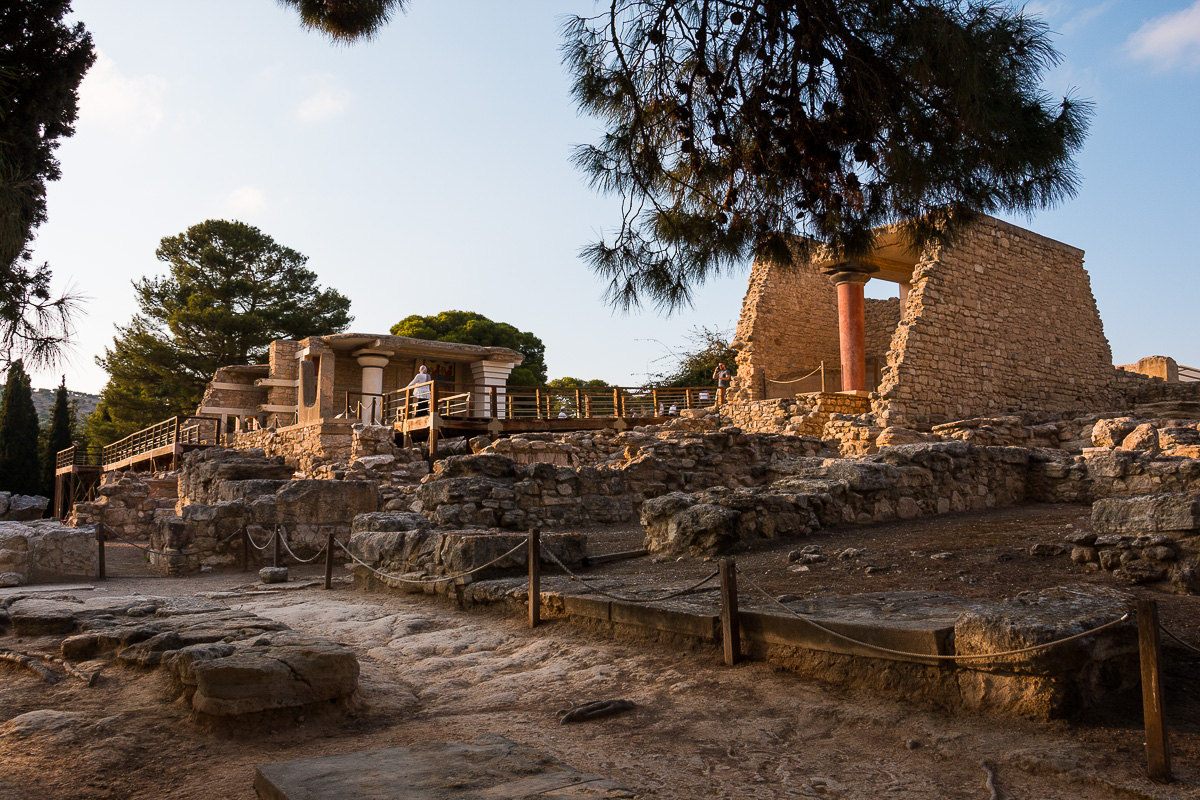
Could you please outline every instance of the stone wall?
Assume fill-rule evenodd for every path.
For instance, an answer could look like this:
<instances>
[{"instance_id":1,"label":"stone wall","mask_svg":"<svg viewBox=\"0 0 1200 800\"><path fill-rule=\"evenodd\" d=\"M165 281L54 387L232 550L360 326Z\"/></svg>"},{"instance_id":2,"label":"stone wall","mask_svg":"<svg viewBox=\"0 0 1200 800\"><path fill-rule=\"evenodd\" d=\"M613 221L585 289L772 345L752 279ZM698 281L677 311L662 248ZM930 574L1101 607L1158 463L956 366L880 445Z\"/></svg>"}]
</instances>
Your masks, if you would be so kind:
<instances>
[{"instance_id":1,"label":"stone wall","mask_svg":"<svg viewBox=\"0 0 1200 800\"><path fill-rule=\"evenodd\" d=\"M449 594L479 580L528 574L527 535L479 530L431 530L427 518L413 513L374 513L360 515L354 520L349 549L358 561L353 567L356 588L371 589L383 585L409 592ZM579 568L587 551L587 535L572 533L544 534L541 540L542 562L548 567L554 567L550 554L569 567Z\"/></svg>"},{"instance_id":2,"label":"stone wall","mask_svg":"<svg viewBox=\"0 0 1200 800\"><path fill-rule=\"evenodd\" d=\"M511 530L569 525L624 523L634 521L644 500L674 491L697 491L714 486L731 487L757 486L779 477L778 465L817 454L821 443L801 437L747 434L734 429L702 433L666 429L628 431L611 437L619 452L607 447L608 437L588 433L571 435L600 440L602 445L589 454L586 447L573 446L552 452L573 452L577 461L591 460L601 452L615 452L599 466L558 466L543 462L522 464L492 451L437 462L434 472L405 497L410 498L408 509L424 514L442 527L498 527ZM390 507L399 509L404 497Z\"/></svg>"},{"instance_id":3,"label":"stone wall","mask_svg":"<svg viewBox=\"0 0 1200 800\"><path fill-rule=\"evenodd\" d=\"M257 544L249 549L253 563L263 563L271 558L273 548L257 549L266 546L278 528L297 558L311 558L324 547L330 533L344 543L348 541L352 520L359 514L378 511L380 494L377 482L361 480L291 480L293 472L282 456L266 456L262 450L229 450L216 448L188 453L179 474L180 493L177 516L158 516L150 532L151 556L151 568L168 575L186 574L207 566L230 566L241 562L244 535ZM343 560L339 551L334 553L338 561Z\"/></svg>"},{"instance_id":4,"label":"stone wall","mask_svg":"<svg viewBox=\"0 0 1200 800\"><path fill-rule=\"evenodd\" d=\"M956 244L920 261L914 272L913 288L895 338L876 407L884 422L932 423L1016 411L1069 411L1108 410L1114 403L1112 358L1079 250L993 218L981 217Z\"/></svg>"},{"instance_id":5,"label":"stone wall","mask_svg":"<svg viewBox=\"0 0 1200 800\"><path fill-rule=\"evenodd\" d=\"M836 414L851 415L869 412L870 404L868 398L831 392L826 393L814 392L787 398L724 404L716 410L719 415L747 433L775 433L805 436L822 437L827 423Z\"/></svg>"},{"instance_id":6,"label":"stone wall","mask_svg":"<svg viewBox=\"0 0 1200 800\"><path fill-rule=\"evenodd\" d=\"M839 364L839 348L836 292L830 280L814 268L804 265L790 271L763 262L754 264L737 329L734 346L738 351L736 376L733 385L742 400L764 400L764 380L786 380L801 376L818 366L823 359L831 368Z\"/></svg>"},{"instance_id":7,"label":"stone wall","mask_svg":"<svg viewBox=\"0 0 1200 800\"><path fill-rule=\"evenodd\" d=\"M1122 407L1111 359L1080 250L983 215L951 246L924 254L916 264L911 292L902 311L897 300L867 301L867 358L887 355L874 407L880 426L923 427L964 418L1027 411L1059 413L1114 410ZM754 264L737 333L739 401L763 399L763 374L772 380L803 373L823 360L832 368L839 365L836 295L830 279L809 266L786 272L766 263Z\"/></svg>"},{"instance_id":8,"label":"stone wall","mask_svg":"<svg viewBox=\"0 0 1200 800\"><path fill-rule=\"evenodd\" d=\"M871 379L875 377L870 368L873 363L878 363L881 369L886 364L887 354L891 347L892 340L899 324L902 312L899 297L886 299L865 298L865 331L866 355L868 363L868 381L872 389L879 385ZM837 391L841 385L834 387L827 387Z\"/></svg>"},{"instance_id":9,"label":"stone wall","mask_svg":"<svg viewBox=\"0 0 1200 800\"><path fill-rule=\"evenodd\" d=\"M353 456L353 426L357 423L325 421L311 424L295 425L278 428L267 428L239 433L231 445L239 449L261 449L269 456L280 456L296 471L304 475L310 475L323 466L337 462L348 462Z\"/></svg>"},{"instance_id":10,"label":"stone wall","mask_svg":"<svg viewBox=\"0 0 1200 800\"><path fill-rule=\"evenodd\" d=\"M142 473L131 471L105 472L96 491L96 500L77 503L72 507L70 525L77 527L102 523L121 536L134 541L147 541L155 518L174 515L178 498L178 472Z\"/></svg>"},{"instance_id":11,"label":"stone wall","mask_svg":"<svg viewBox=\"0 0 1200 800\"><path fill-rule=\"evenodd\" d=\"M69 578L94 578L97 573L98 551L94 527L78 529L63 526L56 520L39 520L27 522L0 522L0 587L9 587L42 581L46 582Z\"/></svg>"}]
</instances>

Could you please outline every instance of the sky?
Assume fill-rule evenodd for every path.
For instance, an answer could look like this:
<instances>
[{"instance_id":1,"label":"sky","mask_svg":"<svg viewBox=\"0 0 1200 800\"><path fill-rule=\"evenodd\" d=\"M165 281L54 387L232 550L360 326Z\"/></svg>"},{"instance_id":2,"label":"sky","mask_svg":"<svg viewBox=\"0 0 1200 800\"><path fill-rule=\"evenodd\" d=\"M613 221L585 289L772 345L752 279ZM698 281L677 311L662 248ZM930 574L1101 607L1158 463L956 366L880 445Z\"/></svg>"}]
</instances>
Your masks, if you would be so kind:
<instances>
[{"instance_id":1,"label":"sky","mask_svg":"<svg viewBox=\"0 0 1200 800\"><path fill-rule=\"evenodd\" d=\"M80 89L78 132L58 149L63 177L48 188L49 221L38 230L33 255L53 267L56 287L81 293L87 300L64 364L34 373L34 387L53 387L64 373L69 389L97 393L107 380L95 359L137 311L132 282L167 272L154 255L159 241L209 218L240 219L306 255L321 283L350 297L354 332L383 333L405 316L463 308L532 332L545 342L549 378L570 376L635 386L661 370L697 326L734 329L749 275L749 264L700 288L693 307L664 318L651 310L623 314L604 305L604 285L577 256L580 249L619 221L619 198L595 194L568 161L574 146L598 139L600 126L575 112L559 51L561 14L592 12L592 0L415 0L372 41L343 47L302 29L294 13L270 0L75 0L73 16L91 30L99 56ZM1083 177L1079 194L1063 206L1011 221L1086 251L1085 261L1116 365L1157 353L1200 367L1200 343L1195 324L1200 275L1195 239L1200 220L1200 0L1040 0L1025 7L1048 22L1063 61L1046 76L1046 92L1088 98L1096 105L1093 126L1077 162ZM895 284L869 283L868 297L894 296Z\"/></svg>"}]
</instances>

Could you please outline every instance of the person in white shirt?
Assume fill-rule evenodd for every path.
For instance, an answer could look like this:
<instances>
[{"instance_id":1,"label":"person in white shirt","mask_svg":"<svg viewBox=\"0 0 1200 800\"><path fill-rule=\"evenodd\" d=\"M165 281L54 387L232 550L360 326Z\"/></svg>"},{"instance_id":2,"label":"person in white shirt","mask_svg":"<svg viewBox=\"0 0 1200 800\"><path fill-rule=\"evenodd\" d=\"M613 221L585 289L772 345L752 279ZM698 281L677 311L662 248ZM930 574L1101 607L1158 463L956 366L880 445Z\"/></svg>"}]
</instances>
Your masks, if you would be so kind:
<instances>
[{"instance_id":1,"label":"person in white shirt","mask_svg":"<svg viewBox=\"0 0 1200 800\"><path fill-rule=\"evenodd\" d=\"M417 400L415 416L422 415L428 411L431 392L430 385L433 379L425 365L420 365L418 372L406 387L414 387L412 394Z\"/></svg>"}]
</instances>

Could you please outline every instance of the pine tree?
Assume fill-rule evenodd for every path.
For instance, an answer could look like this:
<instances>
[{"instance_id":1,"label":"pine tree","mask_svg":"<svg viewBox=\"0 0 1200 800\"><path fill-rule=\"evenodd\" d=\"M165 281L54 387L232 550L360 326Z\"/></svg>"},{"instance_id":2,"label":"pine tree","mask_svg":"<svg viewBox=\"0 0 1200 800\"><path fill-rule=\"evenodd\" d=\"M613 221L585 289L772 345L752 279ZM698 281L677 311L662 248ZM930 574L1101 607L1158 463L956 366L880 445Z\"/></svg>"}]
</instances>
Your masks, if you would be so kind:
<instances>
[{"instance_id":1,"label":"pine tree","mask_svg":"<svg viewBox=\"0 0 1200 800\"><path fill-rule=\"evenodd\" d=\"M43 492L49 497L53 497L58 452L72 446L76 437L75 421L65 382L65 375L57 390L55 403L52 410L49 430L41 457Z\"/></svg>"},{"instance_id":2,"label":"pine tree","mask_svg":"<svg viewBox=\"0 0 1200 800\"><path fill-rule=\"evenodd\" d=\"M134 283L139 311L97 361L111 376L101 395L105 413L89 419L88 434L92 446L103 444L175 415L193 413L202 398L205 386L220 366L265 362L271 341L342 332L350 323L349 299L334 290L319 287L316 274L304 267L308 257L278 243L259 229L237 221L207 220L175 236L163 238L155 256L170 267L167 276L145 278Z\"/></svg>"},{"instance_id":3,"label":"pine tree","mask_svg":"<svg viewBox=\"0 0 1200 800\"><path fill-rule=\"evenodd\" d=\"M6 0L0 4L0 220L0 368L15 355L23 355L34 364L50 363L71 331L71 319L79 298L66 294L55 297L50 290L50 266L34 264L28 244L47 217L46 184L60 178L60 167L55 152L62 139L72 135L77 114L77 88L95 57L91 37L81 23L65 21L71 10L69 0Z\"/></svg>"},{"instance_id":4,"label":"pine tree","mask_svg":"<svg viewBox=\"0 0 1200 800\"><path fill-rule=\"evenodd\" d=\"M0 405L0 490L21 494L38 494L41 489L41 475L39 471L38 446L38 423L36 409L33 402L30 378L25 372L23 362L18 359L10 364L7 380Z\"/></svg>"}]
</instances>

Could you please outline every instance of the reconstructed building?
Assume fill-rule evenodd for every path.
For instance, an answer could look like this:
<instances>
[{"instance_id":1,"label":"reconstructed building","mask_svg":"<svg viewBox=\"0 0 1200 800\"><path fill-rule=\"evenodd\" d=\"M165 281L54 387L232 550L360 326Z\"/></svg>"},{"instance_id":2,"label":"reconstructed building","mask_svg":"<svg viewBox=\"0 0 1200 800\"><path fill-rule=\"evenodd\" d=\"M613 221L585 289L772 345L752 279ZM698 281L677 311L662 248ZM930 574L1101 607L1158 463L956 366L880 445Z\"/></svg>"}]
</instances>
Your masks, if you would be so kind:
<instances>
[{"instance_id":1,"label":"reconstructed building","mask_svg":"<svg viewBox=\"0 0 1200 800\"><path fill-rule=\"evenodd\" d=\"M1056 412L1109 408L1113 400L1116 378L1110 350L1083 263L1083 251L994 218L981 216L950 246L914 253L907 249L896 229L883 230L873 254L850 263L816 259L791 271L763 262L754 264L734 343L739 352L736 388L742 401L791 396L800 392L843 391L870 397L871 407L884 425L917 425L1021 411ZM873 279L897 283L899 298L884 300L864 299L864 285Z\"/></svg>"},{"instance_id":2,"label":"reconstructed building","mask_svg":"<svg viewBox=\"0 0 1200 800\"><path fill-rule=\"evenodd\" d=\"M443 395L470 389L480 394L481 402L485 401L487 388L496 387L502 394L510 371L524 360L522 354L511 349L422 340L390 335L343 333L309 337L300 341L278 340L270 344L268 364L221 367L207 387L197 415L220 418L227 433L260 427L344 425L362 420L381 422L384 396L406 386L422 364L426 366Z\"/></svg>"}]
</instances>

